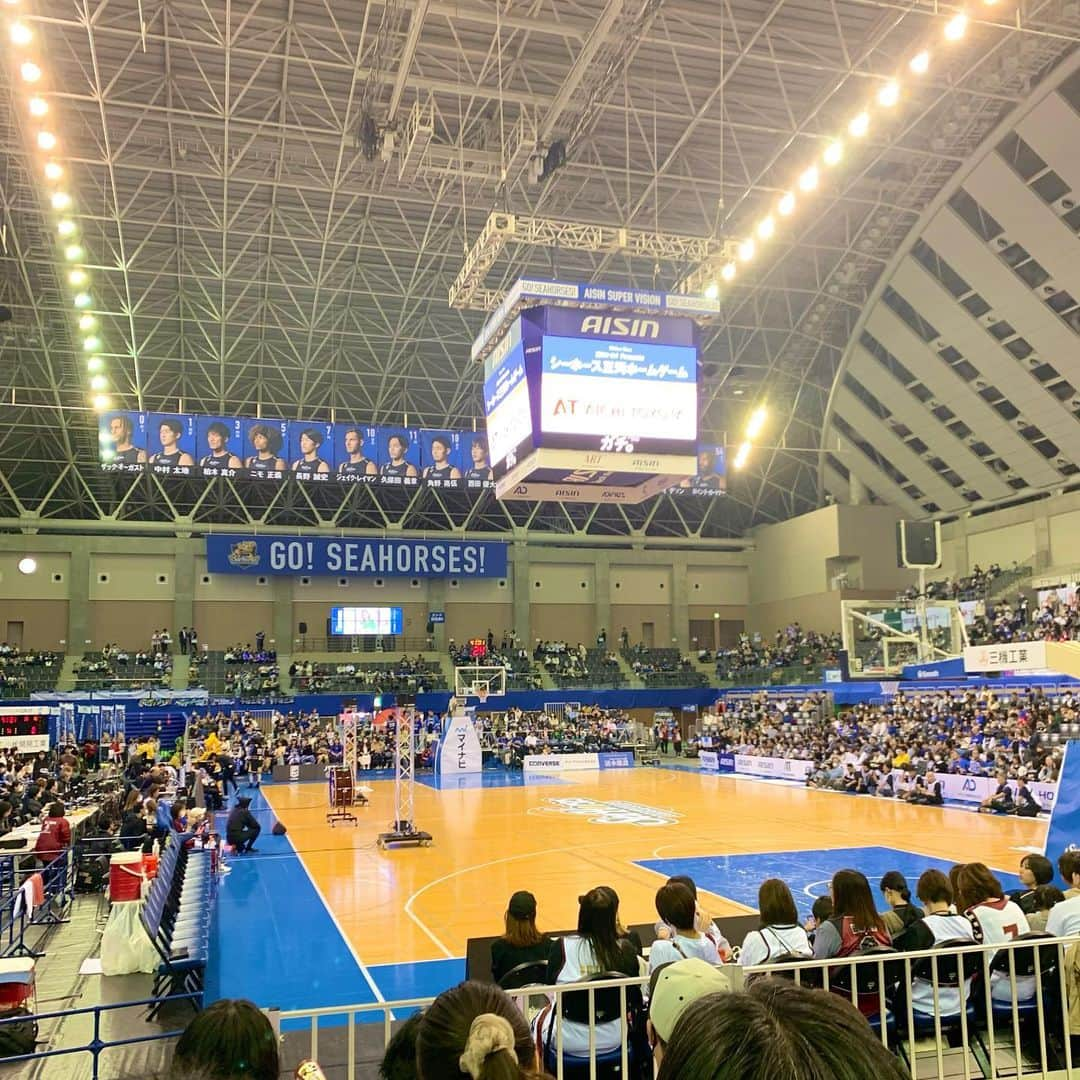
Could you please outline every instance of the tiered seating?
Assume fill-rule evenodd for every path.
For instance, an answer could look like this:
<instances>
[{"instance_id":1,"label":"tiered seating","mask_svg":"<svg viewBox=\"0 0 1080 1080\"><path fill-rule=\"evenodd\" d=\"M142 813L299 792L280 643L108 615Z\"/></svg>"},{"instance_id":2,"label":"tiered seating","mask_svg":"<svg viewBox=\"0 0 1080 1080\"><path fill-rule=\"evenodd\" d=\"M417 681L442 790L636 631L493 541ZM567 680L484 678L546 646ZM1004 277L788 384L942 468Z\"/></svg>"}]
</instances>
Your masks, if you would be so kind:
<instances>
[{"instance_id":1,"label":"tiered seating","mask_svg":"<svg viewBox=\"0 0 1080 1080\"><path fill-rule=\"evenodd\" d=\"M279 683L278 667L275 653L258 654L259 658L250 660L234 659L234 652L206 651L192 657L189 672L189 687L201 687L209 690L211 694L226 694L240 698L259 698L278 689Z\"/></svg>"},{"instance_id":2,"label":"tiered seating","mask_svg":"<svg viewBox=\"0 0 1080 1080\"><path fill-rule=\"evenodd\" d=\"M0 699L15 699L29 696L34 691L54 690L64 662L64 653L32 651L24 653L0 653Z\"/></svg>"},{"instance_id":3,"label":"tiered seating","mask_svg":"<svg viewBox=\"0 0 1080 1080\"><path fill-rule=\"evenodd\" d=\"M157 658L145 652L118 650L107 656L101 651L85 653L75 669L76 689L83 691L110 689L140 689L171 685L171 659L166 655ZM155 661L161 666L155 668Z\"/></svg>"},{"instance_id":4,"label":"tiered seating","mask_svg":"<svg viewBox=\"0 0 1080 1080\"><path fill-rule=\"evenodd\" d=\"M583 658L579 652L570 654L576 658L575 668L569 671L561 667L552 670L551 675L557 686L565 688L579 687L602 688L617 688L625 685L627 680L615 657L610 654L606 648L593 648L586 650Z\"/></svg>"},{"instance_id":5,"label":"tiered seating","mask_svg":"<svg viewBox=\"0 0 1080 1080\"><path fill-rule=\"evenodd\" d=\"M153 995L158 1000L149 1011L150 1018L156 1015L165 997L178 994L200 994L191 1000L197 1012L201 1007L208 953L212 906L216 895L216 879L212 867L211 849L187 848L185 843L193 838L191 834L177 834L171 836L160 858L158 872L140 914L140 919L161 960L155 975Z\"/></svg>"},{"instance_id":6,"label":"tiered seating","mask_svg":"<svg viewBox=\"0 0 1080 1080\"><path fill-rule=\"evenodd\" d=\"M296 690L308 692L322 692L415 693L421 690L447 690L446 680L439 663L419 658L400 661L357 663L351 660L338 663L299 663L290 668L290 687Z\"/></svg>"},{"instance_id":7,"label":"tiered seating","mask_svg":"<svg viewBox=\"0 0 1080 1080\"><path fill-rule=\"evenodd\" d=\"M637 675L643 679L647 687L698 687L707 685L706 676L696 669L688 658L683 657L678 648L650 648L644 645L623 648L623 656Z\"/></svg>"}]
</instances>

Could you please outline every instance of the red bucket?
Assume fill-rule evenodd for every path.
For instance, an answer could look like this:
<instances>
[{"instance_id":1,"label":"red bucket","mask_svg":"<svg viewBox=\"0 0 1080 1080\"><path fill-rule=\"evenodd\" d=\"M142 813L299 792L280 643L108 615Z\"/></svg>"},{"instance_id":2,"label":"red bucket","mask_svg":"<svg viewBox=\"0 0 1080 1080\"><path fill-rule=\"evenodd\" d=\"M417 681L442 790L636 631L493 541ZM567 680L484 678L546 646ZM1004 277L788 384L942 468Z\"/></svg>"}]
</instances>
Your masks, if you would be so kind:
<instances>
[{"instance_id":1,"label":"red bucket","mask_svg":"<svg viewBox=\"0 0 1080 1080\"><path fill-rule=\"evenodd\" d=\"M143 856L143 871L146 877L152 880L157 876L159 856L152 853L145 853Z\"/></svg>"},{"instance_id":2,"label":"red bucket","mask_svg":"<svg viewBox=\"0 0 1080 1080\"><path fill-rule=\"evenodd\" d=\"M141 900L141 890L143 879L143 856L141 852L123 852L114 854L110 861L110 874L109 895L111 903Z\"/></svg>"}]
</instances>

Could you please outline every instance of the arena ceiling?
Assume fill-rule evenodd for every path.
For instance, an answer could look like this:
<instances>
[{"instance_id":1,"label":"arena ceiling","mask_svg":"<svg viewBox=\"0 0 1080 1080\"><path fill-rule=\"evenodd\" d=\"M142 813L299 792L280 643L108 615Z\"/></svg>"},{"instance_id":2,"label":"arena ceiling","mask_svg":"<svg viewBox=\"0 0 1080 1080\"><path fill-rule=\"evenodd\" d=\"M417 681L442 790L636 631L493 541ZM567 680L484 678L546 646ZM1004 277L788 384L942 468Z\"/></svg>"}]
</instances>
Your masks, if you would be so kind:
<instances>
[{"instance_id":1,"label":"arena ceiling","mask_svg":"<svg viewBox=\"0 0 1080 1080\"><path fill-rule=\"evenodd\" d=\"M227 0L211 4L188 0L41 0L23 15L40 45L44 89L69 175L114 399L126 408L464 426L480 415L479 372L468 352L484 314L450 309L447 293L491 210L721 239L746 235L798 173L925 41L936 43L931 71L905 83L903 97L723 294L722 316L707 337L702 431L736 439L750 407L767 399L772 425L723 500L657 500L644 508L499 505L420 493L398 505L358 490L343 505L319 492L250 493L231 483L116 479L96 472L97 428L60 246L12 57L2 48L0 298L15 314L0 338L0 520L7 529L61 522L308 525L360 528L534 530L597 536L727 537L846 496L852 475L875 497L918 515L950 513L1064 485L1080 459L1076 401L1059 384L1076 365L1077 318L1066 300L1078 225L1065 204L1079 176L1075 79L1079 0L971 3L964 39L939 49L943 25L960 7L872 0L383 0ZM510 245L486 281L495 290L524 274L672 288L694 267L622 253ZM534 140L567 142L567 164L537 183L528 166ZM424 153L405 154L414 108L434 120ZM1020 146L1004 121L1038 98L1055 111L1032 111ZM1050 275L1024 273L1019 243ZM977 340L964 317L988 328Z\"/></svg>"}]
</instances>

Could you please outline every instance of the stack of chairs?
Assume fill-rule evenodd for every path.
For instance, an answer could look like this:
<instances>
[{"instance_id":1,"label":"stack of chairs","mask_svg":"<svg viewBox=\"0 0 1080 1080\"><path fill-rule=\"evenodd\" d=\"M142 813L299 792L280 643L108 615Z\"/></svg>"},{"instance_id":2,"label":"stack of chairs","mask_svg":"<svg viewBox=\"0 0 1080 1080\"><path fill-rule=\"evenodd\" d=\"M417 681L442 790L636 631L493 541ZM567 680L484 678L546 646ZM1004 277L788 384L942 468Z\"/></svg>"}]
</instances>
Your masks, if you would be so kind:
<instances>
[{"instance_id":1,"label":"stack of chairs","mask_svg":"<svg viewBox=\"0 0 1080 1080\"><path fill-rule=\"evenodd\" d=\"M157 1000L149 1010L149 1019L156 1016L166 997L178 994L199 994L189 999L197 1012L201 1008L209 946L212 906L217 892L212 850L186 847L192 834L173 834L161 855L158 870L140 914L140 919L161 960L155 975L153 995Z\"/></svg>"}]
</instances>

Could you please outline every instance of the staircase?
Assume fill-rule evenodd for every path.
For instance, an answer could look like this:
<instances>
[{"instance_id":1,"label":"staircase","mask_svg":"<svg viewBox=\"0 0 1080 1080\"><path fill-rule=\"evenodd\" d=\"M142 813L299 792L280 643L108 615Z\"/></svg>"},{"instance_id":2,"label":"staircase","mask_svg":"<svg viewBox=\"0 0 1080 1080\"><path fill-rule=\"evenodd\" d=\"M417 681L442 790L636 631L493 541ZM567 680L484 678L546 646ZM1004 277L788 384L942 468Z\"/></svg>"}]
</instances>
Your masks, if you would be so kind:
<instances>
[{"instance_id":1,"label":"staircase","mask_svg":"<svg viewBox=\"0 0 1080 1080\"><path fill-rule=\"evenodd\" d=\"M175 690L185 690L189 688L190 659L188 654L179 653L172 656L171 688Z\"/></svg>"},{"instance_id":2,"label":"staircase","mask_svg":"<svg viewBox=\"0 0 1080 1080\"><path fill-rule=\"evenodd\" d=\"M627 687L630 689L642 689L646 686L644 680L635 673L621 651L614 653L619 665L620 671L627 680Z\"/></svg>"},{"instance_id":3,"label":"staircase","mask_svg":"<svg viewBox=\"0 0 1080 1080\"><path fill-rule=\"evenodd\" d=\"M986 599L988 603L992 604L1003 599L1008 599L1013 597L1018 593L1030 591L1030 583L1034 575L1033 563L1035 559L1031 559L1028 564L1020 567L1014 571L1003 571L995 580L987 593Z\"/></svg>"},{"instance_id":4,"label":"staircase","mask_svg":"<svg viewBox=\"0 0 1080 1080\"><path fill-rule=\"evenodd\" d=\"M56 685L56 691L72 691L76 689L76 682L75 667L82 659L81 655L66 654L63 663Z\"/></svg>"}]
</instances>

